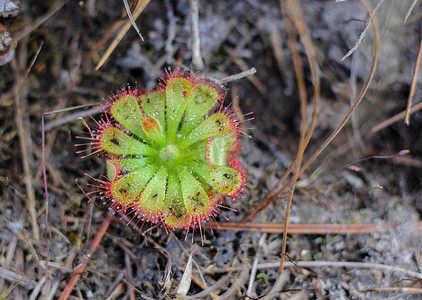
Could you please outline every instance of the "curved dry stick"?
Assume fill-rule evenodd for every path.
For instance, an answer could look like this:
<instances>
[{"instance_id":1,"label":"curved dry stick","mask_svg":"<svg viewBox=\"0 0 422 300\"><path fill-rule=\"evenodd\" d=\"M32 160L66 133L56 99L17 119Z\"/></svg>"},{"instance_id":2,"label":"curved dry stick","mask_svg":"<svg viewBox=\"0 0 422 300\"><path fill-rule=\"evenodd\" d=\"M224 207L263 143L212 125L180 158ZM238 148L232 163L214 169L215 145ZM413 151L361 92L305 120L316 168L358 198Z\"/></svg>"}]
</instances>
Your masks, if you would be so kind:
<instances>
[{"instance_id":1,"label":"curved dry stick","mask_svg":"<svg viewBox=\"0 0 422 300\"><path fill-rule=\"evenodd\" d=\"M26 196L24 200L28 208L31 220L32 232L36 241L39 241L39 229L37 221L37 217L35 193L33 185L31 172L29 164L29 155L28 151L25 124L29 122L22 106L25 104L26 100L22 98L22 90L26 82L28 76L38 57L43 46L43 42L42 41L35 55L26 70L24 77L22 78L21 72L18 66L19 62L13 60L12 64L14 67L15 71L14 75L15 83L13 90L14 103L16 111L15 116L19 137L19 141L22 157L22 164L24 171L24 179L26 190Z\"/></svg>"},{"instance_id":2,"label":"curved dry stick","mask_svg":"<svg viewBox=\"0 0 422 300\"><path fill-rule=\"evenodd\" d=\"M103 56L101 58L97 65L96 64L95 70L99 70L117 46L126 33L131 27L132 24L130 20L129 20L124 23L123 24L119 32L107 49ZM137 4L139 5L135 8L135 10L133 14L133 19L136 20L140 15L150 1L151 0L144 0Z\"/></svg>"},{"instance_id":3,"label":"curved dry stick","mask_svg":"<svg viewBox=\"0 0 422 300\"><path fill-rule=\"evenodd\" d=\"M307 108L306 89L304 79L302 66L300 65L300 58L293 35L288 33L293 31L293 29L287 30L289 47L291 49L292 57L295 67L295 71L297 75L298 87L305 91L300 93L301 98L302 124L301 136L299 144L298 154L295 160L298 163L293 176L291 188L286 207L284 226L282 251L280 263L280 267L278 273L278 278L281 278L286 251L287 243L287 239L290 211L296 182L301 173L300 166L302 162L304 152L311 138L316 123L318 108L320 93L320 80L317 74L317 65L315 57L315 53L311 38L306 25L301 8L300 3L291 0L286 2L286 7L289 6L289 12L293 12L293 16L290 20L295 26L305 50L310 67L313 80L314 100L313 110L311 122L306 133L307 119L306 121ZM286 29L288 28L287 18L284 16L283 20L285 21Z\"/></svg>"},{"instance_id":4,"label":"curved dry stick","mask_svg":"<svg viewBox=\"0 0 422 300\"><path fill-rule=\"evenodd\" d=\"M373 14L373 10L367 0L360 0L364 6L370 16L370 20L373 26L374 36L374 41L373 58L371 67L369 75L366 81L364 86L360 92L356 100L351 108L341 123L320 147L304 165L301 169L300 173L302 174L313 162L321 153L332 141L345 125L353 113L357 108L363 99L368 89L373 77L375 73L377 63L379 44L379 32L377 22Z\"/></svg>"},{"instance_id":5,"label":"curved dry stick","mask_svg":"<svg viewBox=\"0 0 422 300\"><path fill-rule=\"evenodd\" d=\"M69 111L93 105L78 105L80 106L71 107L59 110L44 112L41 117L41 127L42 153L41 157L42 171L44 187L45 215L45 231L46 253L46 261L49 261L50 256L49 235L50 233L48 224L49 206L49 198L47 180L46 168L45 159L45 133L49 124L45 125L45 116L55 114L60 112ZM48 275L48 264L46 264L46 269L45 271ZM47 289L46 294L47 296Z\"/></svg>"},{"instance_id":6,"label":"curved dry stick","mask_svg":"<svg viewBox=\"0 0 422 300\"><path fill-rule=\"evenodd\" d=\"M406 110L405 110L383 121L371 129L371 133L375 133L394 123L398 121L406 116ZM412 114L422 109L422 102L420 102L411 107L410 112L410 114Z\"/></svg>"},{"instance_id":7,"label":"curved dry stick","mask_svg":"<svg viewBox=\"0 0 422 300\"><path fill-rule=\"evenodd\" d=\"M412 105L412 101L416 90L418 76L419 68L421 63L422 53L422 36L421 39L416 61L414 71L412 78L412 81L410 90L408 98L408 104L407 102L405 121L406 125L410 126L410 113Z\"/></svg>"},{"instance_id":8,"label":"curved dry stick","mask_svg":"<svg viewBox=\"0 0 422 300\"><path fill-rule=\"evenodd\" d=\"M341 130L347 122L362 100L368 90L370 82L371 82L375 72L377 61L379 45L379 33L377 23L372 13L372 9L368 6L367 0L360 0L370 14L370 19L374 28L374 45L373 58L370 72L364 86L355 101L353 105L340 124L320 147L302 167L299 174L301 174L309 167ZM270 205L273 200L285 191L292 181L290 180L283 185L280 190L276 191L276 190L290 173L296 163L296 159L278 182L276 185L258 205L256 209L246 218L241 222L247 222L252 220L261 212Z\"/></svg>"},{"instance_id":9,"label":"curved dry stick","mask_svg":"<svg viewBox=\"0 0 422 300\"><path fill-rule=\"evenodd\" d=\"M278 277L281 277L284 263L287 245L287 232L289 221L291 207L296 183L299 176L301 163L302 165L303 155L307 145L306 138L307 133L306 129L307 121L307 94L305 81L303 67L296 41L293 26L295 26L300 36L306 35L306 29L303 31L303 16L299 2L299 4L293 0L280 0L280 5L286 9L282 9L283 19L286 29L288 46L290 50L296 76L299 91L299 95L301 112L301 132L297 155L295 160L296 162L296 167L291 182L291 187L286 206L285 214L282 250Z\"/></svg>"},{"instance_id":10,"label":"curved dry stick","mask_svg":"<svg viewBox=\"0 0 422 300\"><path fill-rule=\"evenodd\" d=\"M192 59L192 64L195 69L195 71L202 71L204 68L204 63L201 56L200 39L199 20L199 16L198 1L196 0L190 0L190 7L191 21L192 23L191 28L192 42L192 52L193 50Z\"/></svg>"},{"instance_id":11,"label":"curved dry stick","mask_svg":"<svg viewBox=\"0 0 422 300\"><path fill-rule=\"evenodd\" d=\"M238 277L229 289L223 294L218 298L221 300L232 299L233 296L238 290L247 280L249 276L249 274L250 264L245 262L242 270Z\"/></svg>"},{"instance_id":12,"label":"curved dry stick","mask_svg":"<svg viewBox=\"0 0 422 300\"><path fill-rule=\"evenodd\" d=\"M59 300L67 300L71 293L78 280L81 276L85 270L91 258L93 253L96 251L97 247L101 241L111 222L111 217L107 214L100 228L93 239L85 256L82 263L74 270L71 278L68 282L62 293L59 298Z\"/></svg>"},{"instance_id":13,"label":"curved dry stick","mask_svg":"<svg viewBox=\"0 0 422 300\"><path fill-rule=\"evenodd\" d=\"M304 46L305 51L309 64L313 81L313 96L314 100L313 105L313 110L311 120L308 131L307 131L301 146L299 145L298 153L303 152L308 144L314 130L316 122L320 95L320 80L317 71L317 66L314 48L305 22L301 11L296 12L296 14L300 14L301 18L291 18L299 34L301 41ZM252 213L242 220L242 222L246 222L250 221L259 213L269 206L275 198L274 196L279 194L277 191L280 187L288 175L292 172L298 161L296 157L289 167L271 190ZM299 92L303 91L301 97L306 97L306 88L304 87L303 74L300 66L300 71L295 69L296 74L301 78L299 86ZM302 119L302 129L305 128L306 120ZM293 2L293 9L295 9L296 2ZM289 185L292 183L289 180ZM300 107L303 107L302 103ZM286 27L290 25L286 25Z\"/></svg>"},{"instance_id":14,"label":"curved dry stick","mask_svg":"<svg viewBox=\"0 0 422 300\"><path fill-rule=\"evenodd\" d=\"M5 292L1 292L0 296L0 300L2 300L7 299L7 298L12 291L24 281L33 270L39 263L39 261L37 261L17 282L7 290ZM30 288L32 288L31 284L30 286L29 284ZM1 267L0 269L1 271Z\"/></svg>"},{"instance_id":15,"label":"curved dry stick","mask_svg":"<svg viewBox=\"0 0 422 300\"><path fill-rule=\"evenodd\" d=\"M383 233L389 232L389 231L394 229L403 224L389 223L381 223L377 224L373 223L357 224L352 223L338 224L333 224L289 224L288 233L291 234L320 235L335 234L360 234ZM231 222L223 223L209 222L206 227L215 230L238 231L243 231L280 234L284 232L283 224L271 223L235 223ZM422 231L422 222L411 222L406 224L406 230L415 232Z\"/></svg>"},{"instance_id":16,"label":"curved dry stick","mask_svg":"<svg viewBox=\"0 0 422 300\"><path fill-rule=\"evenodd\" d=\"M131 8L130 8L128 3L127 0L123 0L124 5L127 12L127 14L132 24L132 25L138 34L142 41L144 41L144 39L133 17L131 12Z\"/></svg>"},{"instance_id":17,"label":"curved dry stick","mask_svg":"<svg viewBox=\"0 0 422 300\"><path fill-rule=\"evenodd\" d=\"M330 136L317 151L307 162L303 167L299 169L302 157L298 156L298 166L295 172L291 181L292 183L291 193L290 193L286 209L284 225L283 242L282 252L280 260L280 264L278 274L279 278L282 275L286 251L287 236L288 232L287 233L288 226L290 209L294 190L294 186L297 179L299 175L305 171L306 169L326 147L334 138L340 131L344 126L354 111L360 103L368 88L373 76L375 72L377 58L377 54L379 43L379 38L377 30L376 23L372 10L366 0L361 0L361 2L365 7L371 17L370 18L374 28L374 35L375 39L374 46L374 52L373 63L371 67L371 72L369 77L364 87L359 94L358 99L354 104L340 125Z\"/></svg>"},{"instance_id":18,"label":"curved dry stick","mask_svg":"<svg viewBox=\"0 0 422 300\"><path fill-rule=\"evenodd\" d=\"M14 100L15 112L15 119L18 132L19 144L22 157L22 163L26 193L25 204L29 212L33 236L34 240L38 242L39 240L39 227L37 221L37 217L35 193L29 160L30 158L28 142L31 143L31 139L27 138L28 133L26 128L25 123L29 123L29 117L25 113L23 105L26 102L21 95L20 87L24 83L25 79L22 79L17 64L13 62L15 70Z\"/></svg>"},{"instance_id":19,"label":"curved dry stick","mask_svg":"<svg viewBox=\"0 0 422 300\"><path fill-rule=\"evenodd\" d=\"M313 82L313 96L314 100L313 105L313 110L311 118L311 122L304 138L304 140L301 146L299 146L298 153L303 152L307 146L310 140L316 124L318 110L319 106L320 90L320 79L317 72L317 65L314 48L305 22L301 10L295 13L300 14L301 18L291 18L295 26L305 50L311 73ZM246 222L250 221L259 213L269 206L275 198L274 195L278 195L277 191L280 187L288 175L292 172L298 161L296 157L289 167L271 190L266 196L258 205L254 212L242 220L242 222ZM302 97L306 97L306 90L304 86L303 75L302 69L297 71L300 72L301 84L298 83L299 91L302 91ZM302 129L305 128L306 120L302 119ZM295 9L296 2L293 2L293 9ZM289 185L292 183L289 180ZM286 27L290 25L286 25Z\"/></svg>"},{"instance_id":20,"label":"curved dry stick","mask_svg":"<svg viewBox=\"0 0 422 300\"><path fill-rule=\"evenodd\" d=\"M385 270L404 273L408 276L411 276L422 280L422 274L414 271L398 267L378 263L360 262L336 261L295 261L293 262L286 262L285 267L300 267L304 268L325 267L350 268L380 269ZM277 263L263 263L258 265L258 269L264 269L273 268L277 267Z\"/></svg>"}]
</instances>

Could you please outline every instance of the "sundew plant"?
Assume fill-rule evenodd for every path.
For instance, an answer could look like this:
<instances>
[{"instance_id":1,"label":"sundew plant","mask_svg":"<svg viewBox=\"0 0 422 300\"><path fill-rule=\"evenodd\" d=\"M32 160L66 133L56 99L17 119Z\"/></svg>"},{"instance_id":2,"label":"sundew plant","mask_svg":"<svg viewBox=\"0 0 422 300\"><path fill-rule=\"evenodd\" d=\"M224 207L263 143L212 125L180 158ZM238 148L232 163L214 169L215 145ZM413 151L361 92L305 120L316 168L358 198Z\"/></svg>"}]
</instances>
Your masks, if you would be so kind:
<instances>
[{"instance_id":1,"label":"sundew plant","mask_svg":"<svg viewBox=\"0 0 422 300\"><path fill-rule=\"evenodd\" d=\"M238 154L241 149L239 138L246 135L242 130L237 116L238 110L223 106L224 96L218 86L198 77L168 72L156 90L140 92L129 88L121 90L108 101L100 120L94 120L96 124L89 137L81 137L89 141L78 146L91 144L90 148L78 152L90 151L87 156L96 153L105 157L107 165L107 176L96 180L97 191L102 199L110 204L110 209L128 215L132 224L151 222L171 229L184 228L188 230L198 227L218 213L220 204L226 194L234 200L243 192L245 174L238 160Z\"/></svg>"}]
</instances>

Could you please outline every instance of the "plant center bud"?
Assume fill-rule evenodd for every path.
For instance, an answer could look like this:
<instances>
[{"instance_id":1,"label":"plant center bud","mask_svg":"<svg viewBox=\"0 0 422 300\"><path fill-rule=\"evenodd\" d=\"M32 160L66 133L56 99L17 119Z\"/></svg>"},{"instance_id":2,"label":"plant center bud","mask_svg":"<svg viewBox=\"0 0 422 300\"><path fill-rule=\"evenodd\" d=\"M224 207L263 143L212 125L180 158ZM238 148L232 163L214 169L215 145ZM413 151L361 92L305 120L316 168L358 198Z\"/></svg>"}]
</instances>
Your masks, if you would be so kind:
<instances>
[{"instance_id":1,"label":"plant center bud","mask_svg":"<svg viewBox=\"0 0 422 300\"><path fill-rule=\"evenodd\" d=\"M160 161L161 159L162 164L168 167L177 167L177 165L181 163L180 162L181 155L179 148L175 145L170 144L160 150L159 155Z\"/></svg>"}]
</instances>

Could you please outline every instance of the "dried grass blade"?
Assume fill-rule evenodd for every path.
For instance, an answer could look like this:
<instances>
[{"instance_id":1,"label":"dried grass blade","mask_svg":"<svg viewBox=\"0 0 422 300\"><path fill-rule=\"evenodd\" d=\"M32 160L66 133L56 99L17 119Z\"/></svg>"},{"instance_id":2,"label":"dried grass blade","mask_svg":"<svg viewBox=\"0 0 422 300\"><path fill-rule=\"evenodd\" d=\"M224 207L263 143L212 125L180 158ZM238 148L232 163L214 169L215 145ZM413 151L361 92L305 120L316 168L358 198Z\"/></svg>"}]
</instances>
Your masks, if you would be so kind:
<instances>
[{"instance_id":1,"label":"dried grass blade","mask_svg":"<svg viewBox=\"0 0 422 300\"><path fill-rule=\"evenodd\" d=\"M413 74L412 78L412 82L408 99L406 110L405 118L405 122L409 127L410 121L410 111L412 106L412 102L416 89L418 76L420 64L421 63L422 51L422 36L421 38L420 46L419 48L417 57Z\"/></svg>"},{"instance_id":2,"label":"dried grass blade","mask_svg":"<svg viewBox=\"0 0 422 300\"><path fill-rule=\"evenodd\" d=\"M296 41L293 26L295 26L298 33L302 38L307 32L306 27L304 24L304 19L300 3L290 0L280 0L280 6L286 9L282 9L283 19L285 25L287 36L287 40L293 63L298 87L301 113L301 130L299 144L296 159L296 167L291 180L290 190L286 206L285 213L282 251L280 259L280 266L278 274L278 277L281 277L283 270L283 266L286 254L287 244L287 234L290 217L290 212L296 183L300 173L300 168L303 159L303 155L307 145L306 141L307 125L307 108L308 100L303 67Z\"/></svg>"},{"instance_id":3,"label":"dried grass blade","mask_svg":"<svg viewBox=\"0 0 422 300\"><path fill-rule=\"evenodd\" d=\"M190 255L182 277L180 281L179 285L176 292L179 297L183 297L186 296L190 288L192 279L192 255Z\"/></svg>"},{"instance_id":4,"label":"dried grass blade","mask_svg":"<svg viewBox=\"0 0 422 300\"><path fill-rule=\"evenodd\" d=\"M117 35L109 46L104 54L95 68L95 70L97 70L101 68L101 67L109 57L112 53L131 26L132 25L131 20L125 22ZM133 14L133 19L136 20L140 15L147 5L149 4L150 0L144 0L139 2Z\"/></svg>"},{"instance_id":5,"label":"dried grass blade","mask_svg":"<svg viewBox=\"0 0 422 300\"><path fill-rule=\"evenodd\" d=\"M127 1L128 0L123 0L125 8L127 12L127 14L132 24L132 25L138 34L142 41L144 41L144 39L137 25L136 24L131 12L131 10Z\"/></svg>"},{"instance_id":6,"label":"dried grass blade","mask_svg":"<svg viewBox=\"0 0 422 300\"><path fill-rule=\"evenodd\" d=\"M406 111L403 111L399 113L382 122L375 126L371 129L371 133L375 133L396 122L405 117L406 113ZM422 102L420 102L411 107L410 110L410 114L412 114L422 109Z\"/></svg>"}]
</instances>

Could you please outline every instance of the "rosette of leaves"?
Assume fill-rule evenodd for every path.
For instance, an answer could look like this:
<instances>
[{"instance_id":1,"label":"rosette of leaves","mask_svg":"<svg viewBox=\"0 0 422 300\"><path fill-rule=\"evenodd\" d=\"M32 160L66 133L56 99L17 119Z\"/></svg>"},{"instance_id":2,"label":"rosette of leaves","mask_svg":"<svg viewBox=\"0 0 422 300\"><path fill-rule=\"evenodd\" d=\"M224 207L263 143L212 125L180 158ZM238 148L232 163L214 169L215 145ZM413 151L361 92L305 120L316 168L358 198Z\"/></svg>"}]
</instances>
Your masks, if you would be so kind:
<instances>
[{"instance_id":1,"label":"rosette of leaves","mask_svg":"<svg viewBox=\"0 0 422 300\"><path fill-rule=\"evenodd\" d=\"M216 86L198 78L181 75L177 73L167 75L155 91L139 93L130 89L123 90L113 97L100 120L96 121L97 127L92 133L89 144L93 145L94 153L104 154L107 161L107 180L95 179L100 183L100 192L109 202L113 211L122 211L131 217L136 225L139 221L156 223L171 229L180 228L193 229L214 216L224 195L234 198L240 194L245 181L245 175L238 161L237 154L240 150L239 137L242 132L234 110L223 107L223 97Z\"/></svg>"}]
</instances>

